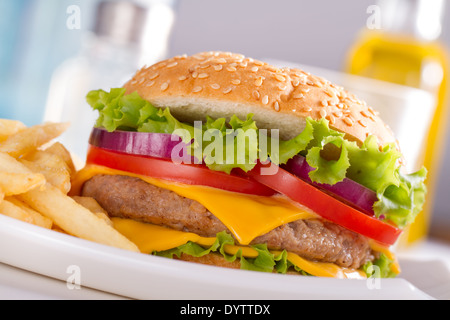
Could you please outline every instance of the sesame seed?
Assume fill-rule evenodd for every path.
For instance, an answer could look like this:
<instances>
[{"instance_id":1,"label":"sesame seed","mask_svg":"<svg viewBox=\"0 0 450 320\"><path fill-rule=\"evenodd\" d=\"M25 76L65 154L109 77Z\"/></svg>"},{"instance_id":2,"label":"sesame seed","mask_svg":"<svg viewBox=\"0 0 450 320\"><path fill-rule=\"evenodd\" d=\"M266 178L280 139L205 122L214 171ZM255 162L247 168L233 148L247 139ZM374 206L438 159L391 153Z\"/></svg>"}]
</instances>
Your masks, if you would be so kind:
<instances>
[{"instance_id":1,"label":"sesame seed","mask_svg":"<svg viewBox=\"0 0 450 320\"><path fill-rule=\"evenodd\" d=\"M159 73L156 73L152 75L147 79L152 80L156 79L159 75Z\"/></svg>"},{"instance_id":2,"label":"sesame seed","mask_svg":"<svg viewBox=\"0 0 450 320\"><path fill-rule=\"evenodd\" d=\"M274 103L274 109L277 111L281 110L280 109L279 103L280 102L276 101Z\"/></svg>"},{"instance_id":3,"label":"sesame seed","mask_svg":"<svg viewBox=\"0 0 450 320\"><path fill-rule=\"evenodd\" d=\"M223 93L226 94L230 93L233 89L234 88L230 86L230 87L227 88L223 90Z\"/></svg>"},{"instance_id":4,"label":"sesame seed","mask_svg":"<svg viewBox=\"0 0 450 320\"><path fill-rule=\"evenodd\" d=\"M364 110L360 112L364 117L368 118L371 116Z\"/></svg>"},{"instance_id":5,"label":"sesame seed","mask_svg":"<svg viewBox=\"0 0 450 320\"><path fill-rule=\"evenodd\" d=\"M367 126L366 122L361 119L361 120L358 121L361 126L366 127L367 127Z\"/></svg>"},{"instance_id":6,"label":"sesame seed","mask_svg":"<svg viewBox=\"0 0 450 320\"><path fill-rule=\"evenodd\" d=\"M164 91L168 89L169 85L169 83L168 82L164 82L161 86L161 91Z\"/></svg>"},{"instance_id":7,"label":"sesame seed","mask_svg":"<svg viewBox=\"0 0 450 320\"><path fill-rule=\"evenodd\" d=\"M168 64L166 62L162 62L160 63L155 67L158 68L162 68L166 66Z\"/></svg>"},{"instance_id":8,"label":"sesame seed","mask_svg":"<svg viewBox=\"0 0 450 320\"><path fill-rule=\"evenodd\" d=\"M141 78L138 82L139 85L143 84L146 79L145 78Z\"/></svg>"},{"instance_id":9,"label":"sesame seed","mask_svg":"<svg viewBox=\"0 0 450 320\"><path fill-rule=\"evenodd\" d=\"M238 79L234 79L230 82L235 85L238 85L242 82Z\"/></svg>"},{"instance_id":10,"label":"sesame seed","mask_svg":"<svg viewBox=\"0 0 450 320\"><path fill-rule=\"evenodd\" d=\"M192 77L195 78L199 77L198 76L198 72L196 71L195 71L192 73Z\"/></svg>"},{"instance_id":11,"label":"sesame seed","mask_svg":"<svg viewBox=\"0 0 450 320\"><path fill-rule=\"evenodd\" d=\"M315 86L319 88L322 88L323 86L323 84L319 82L315 82L314 85Z\"/></svg>"},{"instance_id":12,"label":"sesame seed","mask_svg":"<svg viewBox=\"0 0 450 320\"><path fill-rule=\"evenodd\" d=\"M136 80L132 80L130 83L133 85L134 85L138 82Z\"/></svg>"},{"instance_id":13,"label":"sesame seed","mask_svg":"<svg viewBox=\"0 0 450 320\"><path fill-rule=\"evenodd\" d=\"M173 62L167 65L166 67L168 68L172 68L178 65L178 62L174 61L176 62Z\"/></svg>"},{"instance_id":14,"label":"sesame seed","mask_svg":"<svg viewBox=\"0 0 450 320\"><path fill-rule=\"evenodd\" d=\"M206 73L202 73L198 75L198 78L201 79L207 78L210 76Z\"/></svg>"},{"instance_id":15,"label":"sesame seed","mask_svg":"<svg viewBox=\"0 0 450 320\"><path fill-rule=\"evenodd\" d=\"M369 112L372 113L373 116L375 116L379 115L379 112L374 110L372 107L368 107Z\"/></svg>"},{"instance_id":16,"label":"sesame seed","mask_svg":"<svg viewBox=\"0 0 450 320\"><path fill-rule=\"evenodd\" d=\"M209 85L212 86L210 87L216 90L220 89L220 85L216 83L214 84Z\"/></svg>"},{"instance_id":17,"label":"sesame seed","mask_svg":"<svg viewBox=\"0 0 450 320\"><path fill-rule=\"evenodd\" d=\"M258 66L262 66L265 64L263 62L256 60L255 59L254 64Z\"/></svg>"},{"instance_id":18,"label":"sesame seed","mask_svg":"<svg viewBox=\"0 0 450 320\"><path fill-rule=\"evenodd\" d=\"M300 81L298 80L293 80L292 83L293 86L296 87L300 84Z\"/></svg>"},{"instance_id":19,"label":"sesame seed","mask_svg":"<svg viewBox=\"0 0 450 320\"><path fill-rule=\"evenodd\" d=\"M236 71L237 70L236 67L232 66L228 66L227 69L227 71L232 72Z\"/></svg>"},{"instance_id":20,"label":"sesame seed","mask_svg":"<svg viewBox=\"0 0 450 320\"><path fill-rule=\"evenodd\" d=\"M221 71L223 68L223 66L221 65L215 65L214 68L216 71Z\"/></svg>"},{"instance_id":21,"label":"sesame seed","mask_svg":"<svg viewBox=\"0 0 450 320\"><path fill-rule=\"evenodd\" d=\"M259 69L257 66L253 66L251 69L251 71L256 73Z\"/></svg>"},{"instance_id":22,"label":"sesame seed","mask_svg":"<svg viewBox=\"0 0 450 320\"><path fill-rule=\"evenodd\" d=\"M224 58L220 58L216 59L216 62L220 64L226 64L227 62L228 61Z\"/></svg>"},{"instance_id":23,"label":"sesame seed","mask_svg":"<svg viewBox=\"0 0 450 320\"><path fill-rule=\"evenodd\" d=\"M300 90L302 91L300 92L304 93L308 93L310 90L310 88L304 88Z\"/></svg>"},{"instance_id":24,"label":"sesame seed","mask_svg":"<svg viewBox=\"0 0 450 320\"><path fill-rule=\"evenodd\" d=\"M183 75L184 76L180 76L178 79L181 81L183 81L187 79L187 76Z\"/></svg>"},{"instance_id":25,"label":"sesame seed","mask_svg":"<svg viewBox=\"0 0 450 320\"><path fill-rule=\"evenodd\" d=\"M154 85L155 81L150 81L145 85L148 87L150 87Z\"/></svg>"},{"instance_id":26,"label":"sesame seed","mask_svg":"<svg viewBox=\"0 0 450 320\"><path fill-rule=\"evenodd\" d=\"M338 118L341 118L343 114L341 111L336 111L335 113L334 111L334 116Z\"/></svg>"},{"instance_id":27,"label":"sesame seed","mask_svg":"<svg viewBox=\"0 0 450 320\"><path fill-rule=\"evenodd\" d=\"M192 91L193 93L197 93L203 90L203 87L199 86L197 86L193 88Z\"/></svg>"},{"instance_id":28,"label":"sesame seed","mask_svg":"<svg viewBox=\"0 0 450 320\"><path fill-rule=\"evenodd\" d=\"M252 94L255 99L258 100L260 99L260 94L256 89Z\"/></svg>"},{"instance_id":29,"label":"sesame seed","mask_svg":"<svg viewBox=\"0 0 450 320\"><path fill-rule=\"evenodd\" d=\"M334 116L333 115L329 115L328 120L329 118L330 124L334 125L332 124L335 124L336 120Z\"/></svg>"},{"instance_id":30,"label":"sesame seed","mask_svg":"<svg viewBox=\"0 0 450 320\"><path fill-rule=\"evenodd\" d=\"M240 63L240 67L246 68L248 64L245 60L244 62L242 62Z\"/></svg>"},{"instance_id":31,"label":"sesame seed","mask_svg":"<svg viewBox=\"0 0 450 320\"><path fill-rule=\"evenodd\" d=\"M323 107L328 106L328 101L325 99L321 101L321 104Z\"/></svg>"},{"instance_id":32,"label":"sesame seed","mask_svg":"<svg viewBox=\"0 0 450 320\"><path fill-rule=\"evenodd\" d=\"M334 94L329 90L325 90L325 93L330 97L334 97Z\"/></svg>"},{"instance_id":33,"label":"sesame seed","mask_svg":"<svg viewBox=\"0 0 450 320\"><path fill-rule=\"evenodd\" d=\"M198 60L202 61L206 59L204 56L198 55L193 55L192 57Z\"/></svg>"},{"instance_id":34,"label":"sesame seed","mask_svg":"<svg viewBox=\"0 0 450 320\"><path fill-rule=\"evenodd\" d=\"M322 108L319 112L319 113L322 118L325 118L327 114L328 113L324 110Z\"/></svg>"},{"instance_id":35,"label":"sesame seed","mask_svg":"<svg viewBox=\"0 0 450 320\"><path fill-rule=\"evenodd\" d=\"M351 127L351 125L352 127L354 123L353 122L350 118L347 117L343 119L344 123Z\"/></svg>"},{"instance_id":36,"label":"sesame seed","mask_svg":"<svg viewBox=\"0 0 450 320\"><path fill-rule=\"evenodd\" d=\"M303 111L306 112L311 112L312 110L312 108L310 107L307 107L303 108Z\"/></svg>"},{"instance_id":37,"label":"sesame seed","mask_svg":"<svg viewBox=\"0 0 450 320\"><path fill-rule=\"evenodd\" d=\"M285 82L286 80L286 78L281 75L277 74L276 73L275 78L276 80L280 82Z\"/></svg>"},{"instance_id":38,"label":"sesame seed","mask_svg":"<svg viewBox=\"0 0 450 320\"><path fill-rule=\"evenodd\" d=\"M268 95L265 95L262 99L262 103L265 105L267 105L269 103L269 99Z\"/></svg>"},{"instance_id":39,"label":"sesame seed","mask_svg":"<svg viewBox=\"0 0 450 320\"><path fill-rule=\"evenodd\" d=\"M297 94L293 95L293 98L296 99L300 99L304 97L304 95L302 94Z\"/></svg>"},{"instance_id":40,"label":"sesame seed","mask_svg":"<svg viewBox=\"0 0 450 320\"><path fill-rule=\"evenodd\" d=\"M287 86L282 84L281 83L278 87L279 89L283 91L287 89Z\"/></svg>"},{"instance_id":41,"label":"sesame seed","mask_svg":"<svg viewBox=\"0 0 450 320\"><path fill-rule=\"evenodd\" d=\"M262 77L258 77L255 81L255 85L259 87L260 86L262 85L264 78Z\"/></svg>"}]
</instances>

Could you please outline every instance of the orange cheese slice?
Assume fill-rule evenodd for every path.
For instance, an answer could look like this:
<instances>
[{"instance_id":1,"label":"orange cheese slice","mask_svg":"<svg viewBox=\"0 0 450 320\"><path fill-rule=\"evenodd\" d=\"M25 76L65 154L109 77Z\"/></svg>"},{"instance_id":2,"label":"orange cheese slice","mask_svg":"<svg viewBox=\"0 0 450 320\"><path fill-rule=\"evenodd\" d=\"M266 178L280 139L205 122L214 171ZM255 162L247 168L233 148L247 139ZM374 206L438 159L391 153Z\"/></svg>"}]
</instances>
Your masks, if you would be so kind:
<instances>
[{"instance_id":1,"label":"orange cheese slice","mask_svg":"<svg viewBox=\"0 0 450 320\"><path fill-rule=\"evenodd\" d=\"M102 166L88 165L78 173L72 184L72 190L71 194L79 194L83 183L95 175L100 174L105 174L114 175L119 174L138 177L145 181L158 187L170 190L181 196L194 200L202 204L222 222L233 234L240 244L247 245L255 238L268 232L286 223L301 219L317 218L317 215L307 209L280 195L268 197L244 194L222 190L205 186L193 185L189 185L167 181L107 168Z\"/></svg>"},{"instance_id":2,"label":"orange cheese slice","mask_svg":"<svg viewBox=\"0 0 450 320\"><path fill-rule=\"evenodd\" d=\"M198 244L204 247L210 247L215 241L216 237L202 237L193 233L178 231L155 225L140 222L129 219L116 218L112 218L114 228L138 246L142 253L150 254L155 251L162 251L178 247L190 241ZM309 261L293 253L288 252L287 259L292 263L301 269L314 276L340 278L351 278L362 279L366 277L363 271L346 268L342 268L334 264ZM227 254L234 255L240 250L245 258L257 258L258 252L251 247L235 245L225 245L224 249ZM271 251L275 256L282 252L276 251Z\"/></svg>"}]
</instances>

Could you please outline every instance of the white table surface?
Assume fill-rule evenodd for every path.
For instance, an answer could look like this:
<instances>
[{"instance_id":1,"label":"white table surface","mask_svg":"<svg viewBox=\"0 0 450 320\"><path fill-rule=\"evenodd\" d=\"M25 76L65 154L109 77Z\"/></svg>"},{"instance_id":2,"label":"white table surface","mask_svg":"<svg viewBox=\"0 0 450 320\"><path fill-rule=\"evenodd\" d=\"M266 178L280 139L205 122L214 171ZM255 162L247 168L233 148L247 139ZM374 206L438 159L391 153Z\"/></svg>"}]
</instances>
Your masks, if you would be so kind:
<instances>
[{"instance_id":1,"label":"white table surface","mask_svg":"<svg viewBox=\"0 0 450 320\"><path fill-rule=\"evenodd\" d=\"M77 289L70 289L65 282L20 269L6 264L0 263L0 299L5 300L76 300L80 299L87 300L120 300L128 298L104 292L99 291L84 287ZM409 249L398 252L398 256L401 261L402 273L402 277L409 281L418 288L436 299L450 299L450 244L442 242L428 240Z\"/></svg>"},{"instance_id":2,"label":"white table surface","mask_svg":"<svg viewBox=\"0 0 450 320\"><path fill-rule=\"evenodd\" d=\"M76 289L70 289L65 282L27 271L8 265L0 263L0 299L3 300L121 300L126 298L111 294L83 287Z\"/></svg>"}]
</instances>

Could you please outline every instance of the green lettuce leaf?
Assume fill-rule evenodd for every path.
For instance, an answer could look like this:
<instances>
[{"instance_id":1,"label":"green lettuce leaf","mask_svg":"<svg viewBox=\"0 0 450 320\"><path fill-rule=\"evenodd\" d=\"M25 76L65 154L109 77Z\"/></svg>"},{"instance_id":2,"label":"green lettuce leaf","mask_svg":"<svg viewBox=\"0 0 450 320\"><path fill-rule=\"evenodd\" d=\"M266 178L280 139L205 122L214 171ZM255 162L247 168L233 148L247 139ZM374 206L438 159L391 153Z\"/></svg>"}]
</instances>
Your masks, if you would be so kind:
<instances>
[{"instance_id":1,"label":"green lettuce leaf","mask_svg":"<svg viewBox=\"0 0 450 320\"><path fill-rule=\"evenodd\" d=\"M206 165L213 170L229 173L235 168L239 168L246 172L254 168L258 158L258 129L254 120L252 119L253 115L249 114L245 120L241 120L237 116L233 115L227 124L225 118L221 118L214 120L208 116L203 129L203 157Z\"/></svg>"},{"instance_id":2,"label":"green lettuce leaf","mask_svg":"<svg viewBox=\"0 0 450 320\"><path fill-rule=\"evenodd\" d=\"M374 212L378 218L388 220L402 228L411 223L422 209L426 191L424 181L426 177L425 168L411 174L402 174L399 162L401 155L394 144L387 144L380 149L376 137L370 135L361 146L344 138L344 134L330 128L328 120L322 119L317 121L307 118L304 130L298 136L286 141L279 141L275 131L270 134L258 128L251 113L245 120L233 115L228 122L225 118L214 119L206 115L206 121L198 128L194 125L181 122L171 115L169 108L162 109L154 107L151 103L141 98L136 92L126 95L124 88L114 88L109 91L97 90L89 92L86 99L93 109L98 110L99 115L96 126L112 131L119 129L143 132L178 134L186 144L192 143L188 151L198 159L202 159L210 169L229 173L234 169L240 169L246 172L254 168L258 159L265 161L268 157L274 163L279 165L284 164L297 154L305 155L307 163L315 169L308 174L313 182L333 185L347 177L376 192L379 201L374 204ZM324 149L335 151L332 159L326 159L321 155Z\"/></svg>"},{"instance_id":3,"label":"green lettuce leaf","mask_svg":"<svg viewBox=\"0 0 450 320\"><path fill-rule=\"evenodd\" d=\"M242 255L242 251L240 248L234 255L230 255L225 252L224 245L234 245L235 242L232 236L224 231L217 234L215 242L210 247L205 248L193 242L189 242L175 248L164 251L154 252L152 254L157 256L161 256L169 258L173 258L175 256L179 258L182 254L187 254L197 258L214 252L221 255L229 262L233 262L238 259L240 262L240 268L244 270L249 270L265 272L269 272L286 273L293 264L287 260L287 252L283 250L280 254L276 255L268 251L266 244L261 244L250 246L258 252L258 256L255 258L246 258ZM307 273L297 267L296 270L306 275Z\"/></svg>"},{"instance_id":4,"label":"green lettuce leaf","mask_svg":"<svg viewBox=\"0 0 450 320\"><path fill-rule=\"evenodd\" d=\"M278 254L274 254L269 251L266 244L260 244L250 246L258 252L257 258L247 258L243 257L241 248L234 255L230 255L225 252L224 245L235 245L233 237L228 233L224 231L217 234L215 242L209 247L205 248L193 242L188 242L175 248L163 251L156 251L151 254L168 258L176 257L180 258L182 254L187 254L194 257L200 257L212 253L220 254L226 261L231 262L239 260L241 269L265 272L274 272L284 274L291 268L303 275L310 275L287 259L287 251L285 250ZM372 262L367 262L361 269L366 273L367 277L372 277L391 278L396 276L397 274L393 272L391 267L394 261L390 259L384 254L380 254L380 257Z\"/></svg>"},{"instance_id":5,"label":"green lettuce leaf","mask_svg":"<svg viewBox=\"0 0 450 320\"><path fill-rule=\"evenodd\" d=\"M381 253L379 258L378 258L372 262L370 261L365 264L362 269L366 274L368 278L394 278L398 275L392 271L392 267L391 267L394 262L393 260L388 258L385 254Z\"/></svg>"}]
</instances>

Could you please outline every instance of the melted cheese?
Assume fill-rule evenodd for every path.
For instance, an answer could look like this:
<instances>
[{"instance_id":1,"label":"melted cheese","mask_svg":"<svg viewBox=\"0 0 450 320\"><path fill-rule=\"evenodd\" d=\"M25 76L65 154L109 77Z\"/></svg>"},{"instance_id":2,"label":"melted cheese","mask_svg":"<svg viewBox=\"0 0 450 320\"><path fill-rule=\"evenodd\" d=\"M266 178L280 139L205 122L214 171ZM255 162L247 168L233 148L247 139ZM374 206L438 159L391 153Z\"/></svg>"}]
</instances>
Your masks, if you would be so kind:
<instances>
[{"instance_id":1,"label":"melted cheese","mask_svg":"<svg viewBox=\"0 0 450 320\"><path fill-rule=\"evenodd\" d=\"M202 237L197 234L173 230L163 227L135 221L130 219L112 218L113 223L115 228L122 234L137 245L141 252L149 254L155 251L162 251L174 248L184 244L190 241L194 242L204 247L210 247L214 242L216 237ZM331 263L325 263L309 261L300 257L296 254L288 252L287 259L292 263L301 269L315 276L339 278L365 278L364 272L358 270L343 268ZM250 247L235 245L225 245L224 249L227 254L234 255L240 250L245 258L255 258L259 255L256 250ZM272 251L276 256L282 252L277 251Z\"/></svg>"},{"instance_id":2,"label":"melted cheese","mask_svg":"<svg viewBox=\"0 0 450 320\"><path fill-rule=\"evenodd\" d=\"M256 237L266 233L283 224L300 219L317 218L315 214L295 204L286 198L281 196L264 197L237 193L203 186L189 185L167 181L107 168L102 166L92 165L87 165L84 169L80 170L73 180L70 195L79 195L84 182L98 174L113 175L124 175L138 177L149 183L162 188L170 190L184 197L195 200L203 205L220 220L233 234L240 244L247 245ZM202 237L193 233L183 232L127 219L113 218L114 226L117 230L138 246L141 252L146 253L171 249L191 241L205 247L211 246L215 242L215 237ZM343 268L331 263L324 263L309 261L289 251L287 259L301 269L315 276L341 278L365 278L364 273L358 270ZM223 247L226 253L234 255L240 248L244 257L254 258L259 254L251 247L235 245L227 245ZM376 251L385 253L390 259L394 257L390 249L373 241L370 246ZM394 264L394 271L399 272L398 264Z\"/></svg>"},{"instance_id":3,"label":"melted cheese","mask_svg":"<svg viewBox=\"0 0 450 320\"><path fill-rule=\"evenodd\" d=\"M378 242L372 239L369 239L369 244L371 248L373 251L382 253L386 255L388 259L392 260L394 261L391 266L391 270L395 273L397 274L401 273L400 265L399 264L396 256L390 249L390 248L385 245Z\"/></svg>"},{"instance_id":4,"label":"melted cheese","mask_svg":"<svg viewBox=\"0 0 450 320\"><path fill-rule=\"evenodd\" d=\"M147 182L156 186L173 191L179 195L199 202L218 218L233 234L240 244L247 245L255 238L268 232L281 225L300 219L316 218L318 216L283 196L274 196L270 197L242 194L204 186L190 185L166 181L149 177L111 169L102 166L88 165L78 173L72 184L72 189L71 194L79 194L83 183L92 177L97 174L106 174L115 175L119 174L138 177Z\"/></svg>"}]
</instances>

